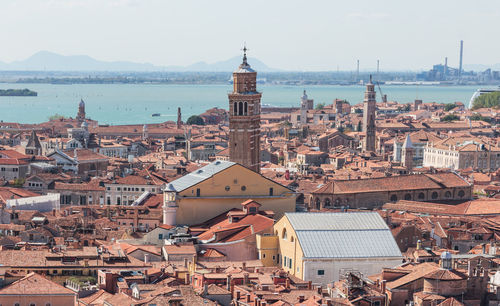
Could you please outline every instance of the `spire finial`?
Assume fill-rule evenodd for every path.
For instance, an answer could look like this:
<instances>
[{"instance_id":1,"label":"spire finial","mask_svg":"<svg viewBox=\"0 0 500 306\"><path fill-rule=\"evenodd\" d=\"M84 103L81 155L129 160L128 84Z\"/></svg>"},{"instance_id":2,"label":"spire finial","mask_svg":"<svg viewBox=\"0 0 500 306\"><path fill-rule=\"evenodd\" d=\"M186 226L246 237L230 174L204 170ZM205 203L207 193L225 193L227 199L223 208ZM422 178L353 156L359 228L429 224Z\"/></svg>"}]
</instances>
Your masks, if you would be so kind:
<instances>
[{"instance_id":1,"label":"spire finial","mask_svg":"<svg viewBox=\"0 0 500 306\"><path fill-rule=\"evenodd\" d=\"M247 57L246 52L250 49L247 49L246 44L246 43L245 41L243 49L240 49L244 52L243 59L243 63L241 64L245 65L248 65L247 61Z\"/></svg>"},{"instance_id":2,"label":"spire finial","mask_svg":"<svg viewBox=\"0 0 500 306\"><path fill-rule=\"evenodd\" d=\"M372 83L372 75L370 73L369 82Z\"/></svg>"}]
</instances>

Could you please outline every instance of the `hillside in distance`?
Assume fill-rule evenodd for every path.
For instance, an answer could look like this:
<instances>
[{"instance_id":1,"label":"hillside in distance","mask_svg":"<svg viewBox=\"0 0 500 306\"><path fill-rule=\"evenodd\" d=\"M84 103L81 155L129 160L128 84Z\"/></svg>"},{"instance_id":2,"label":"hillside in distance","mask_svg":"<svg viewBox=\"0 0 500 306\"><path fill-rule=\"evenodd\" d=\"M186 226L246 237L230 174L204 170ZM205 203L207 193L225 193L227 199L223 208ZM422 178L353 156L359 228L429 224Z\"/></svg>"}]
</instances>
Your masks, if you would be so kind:
<instances>
[{"instance_id":1,"label":"hillside in distance","mask_svg":"<svg viewBox=\"0 0 500 306\"><path fill-rule=\"evenodd\" d=\"M139 72L152 71L173 71L186 72L190 71L213 72L226 72L233 71L241 62L241 56L236 56L227 60L211 63L199 62L186 66L158 66L148 63L139 63L124 61L101 61L86 55L73 55L67 56L47 51L40 51L26 59L21 61L15 61L10 63L0 62L0 70L27 71L135 71ZM256 71L266 72L279 71L278 69L274 69L269 67L257 59L253 58L249 58L249 62Z\"/></svg>"}]
</instances>

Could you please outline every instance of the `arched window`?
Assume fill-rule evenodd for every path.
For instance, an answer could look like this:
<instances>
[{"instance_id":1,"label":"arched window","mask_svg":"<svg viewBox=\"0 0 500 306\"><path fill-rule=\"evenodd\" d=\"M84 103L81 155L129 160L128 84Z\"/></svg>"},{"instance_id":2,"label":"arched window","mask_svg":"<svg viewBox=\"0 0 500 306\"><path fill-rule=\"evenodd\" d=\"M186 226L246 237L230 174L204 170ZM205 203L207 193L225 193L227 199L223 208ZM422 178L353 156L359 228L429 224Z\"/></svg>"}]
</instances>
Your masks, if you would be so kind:
<instances>
[{"instance_id":1,"label":"arched window","mask_svg":"<svg viewBox=\"0 0 500 306\"><path fill-rule=\"evenodd\" d=\"M241 115L239 116L243 115L243 102L239 102L238 109L238 115Z\"/></svg>"},{"instance_id":2,"label":"arched window","mask_svg":"<svg viewBox=\"0 0 500 306\"><path fill-rule=\"evenodd\" d=\"M295 237L291 236L290 241L293 242L294 242L294 238Z\"/></svg>"},{"instance_id":3,"label":"arched window","mask_svg":"<svg viewBox=\"0 0 500 306\"><path fill-rule=\"evenodd\" d=\"M425 198L425 194L422 192L418 194L418 199L423 200Z\"/></svg>"},{"instance_id":4,"label":"arched window","mask_svg":"<svg viewBox=\"0 0 500 306\"><path fill-rule=\"evenodd\" d=\"M438 194L435 190L435 192L433 192L431 196L432 198L433 199L437 199L438 198Z\"/></svg>"},{"instance_id":5,"label":"arched window","mask_svg":"<svg viewBox=\"0 0 500 306\"><path fill-rule=\"evenodd\" d=\"M395 194L391 195L390 200L390 201L395 202L397 201L397 197Z\"/></svg>"},{"instance_id":6,"label":"arched window","mask_svg":"<svg viewBox=\"0 0 500 306\"><path fill-rule=\"evenodd\" d=\"M315 206L317 210L320 210L321 209L321 205L320 200L319 198L316 198L315 202Z\"/></svg>"},{"instance_id":7,"label":"arched window","mask_svg":"<svg viewBox=\"0 0 500 306\"><path fill-rule=\"evenodd\" d=\"M278 232L279 231L275 230L275 236L278 236Z\"/></svg>"},{"instance_id":8,"label":"arched window","mask_svg":"<svg viewBox=\"0 0 500 306\"><path fill-rule=\"evenodd\" d=\"M460 197L464 197L465 196L465 192L462 190L461 189L458 193L459 198Z\"/></svg>"},{"instance_id":9,"label":"arched window","mask_svg":"<svg viewBox=\"0 0 500 306\"><path fill-rule=\"evenodd\" d=\"M248 107L247 102L244 102L244 115L248 115L248 111L247 113L248 110Z\"/></svg>"},{"instance_id":10,"label":"arched window","mask_svg":"<svg viewBox=\"0 0 500 306\"><path fill-rule=\"evenodd\" d=\"M329 207L331 204L331 202L329 198L326 198L324 202L324 206L327 207Z\"/></svg>"},{"instance_id":11,"label":"arched window","mask_svg":"<svg viewBox=\"0 0 500 306\"><path fill-rule=\"evenodd\" d=\"M411 200L412 198L410 193L406 193L408 194L405 194L404 199L407 200Z\"/></svg>"},{"instance_id":12,"label":"arched window","mask_svg":"<svg viewBox=\"0 0 500 306\"><path fill-rule=\"evenodd\" d=\"M451 198L451 196L452 196L450 191L446 191L445 193L445 197L447 198Z\"/></svg>"},{"instance_id":13,"label":"arched window","mask_svg":"<svg viewBox=\"0 0 500 306\"><path fill-rule=\"evenodd\" d=\"M236 102L234 102L233 107L233 111L234 115L237 115L238 114L238 110L237 107L238 103Z\"/></svg>"},{"instance_id":14,"label":"arched window","mask_svg":"<svg viewBox=\"0 0 500 306\"><path fill-rule=\"evenodd\" d=\"M286 228L283 228L282 233L282 238L283 240L287 240L287 233Z\"/></svg>"}]
</instances>

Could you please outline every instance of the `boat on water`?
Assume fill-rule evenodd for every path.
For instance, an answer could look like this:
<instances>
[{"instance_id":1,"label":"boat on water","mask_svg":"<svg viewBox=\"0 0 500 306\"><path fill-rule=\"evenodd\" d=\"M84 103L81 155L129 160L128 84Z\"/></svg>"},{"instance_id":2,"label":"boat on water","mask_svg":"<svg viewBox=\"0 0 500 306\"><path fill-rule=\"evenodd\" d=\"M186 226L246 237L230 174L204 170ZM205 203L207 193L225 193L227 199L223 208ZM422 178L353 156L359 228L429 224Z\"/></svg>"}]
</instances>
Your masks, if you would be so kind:
<instances>
[{"instance_id":1,"label":"boat on water","mask_svg":"<svg viewBox=\"0 0 500 306\"><path fill-rule=\"evenodd\" d=\"M153 112L152 117L158 117L162 115L159 113L154 113Z\"/></svg>"},{"instance_id":2,"label":"boat on water","mask_svg":"<svg viewBox=\"0 0 500 306\"><path fill-rule=\"evenodd\" d=\"M469 107L472 107L472 105L475 99L480 96L487 93L498 92L500 92L500 86L499 86L495 88L483 88L477 89L477 90L472 96L469 103Z\"/></svg>"}]
</instances>

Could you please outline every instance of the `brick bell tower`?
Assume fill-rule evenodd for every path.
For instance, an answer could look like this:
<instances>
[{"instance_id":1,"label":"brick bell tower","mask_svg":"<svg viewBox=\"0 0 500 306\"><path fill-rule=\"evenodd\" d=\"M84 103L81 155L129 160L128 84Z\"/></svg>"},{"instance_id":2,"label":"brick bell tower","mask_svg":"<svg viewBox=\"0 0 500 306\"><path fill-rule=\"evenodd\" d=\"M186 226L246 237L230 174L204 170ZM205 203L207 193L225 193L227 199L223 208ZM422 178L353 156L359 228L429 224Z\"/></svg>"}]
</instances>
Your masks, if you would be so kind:
<instances>
[{"instance_id":1,"label":"brick bell tower","mask_svg":"<svg viewBox=\"0 0 500 306\"><path fill-rule=\"evenodd\" d=\"M364 97L363 108L363 130L366 134L363 144L363 152L367 152L370 151L375 152L376 128L375 122L376 102L376 93L374 89L374 85L372 81L372 76L370 75L369 83L366 85L366 89Z\"/></svg>"},{"instance_id":2,"label":"brick bell tower","mask_svg":"<svg viewBox=\"0 0 500 306\"><path fill-rule=\"evenodd\" d=\"M246 47L244 47L243 63L239 65L239 69L233 72L233 92L228 94L229 102L229 143L230 161L238 163L256 172L260 172L260 129L261 93L257 92L256 85L256 80L257 72L253 70L247 62Z\"/></svg>"}]
</instances>

